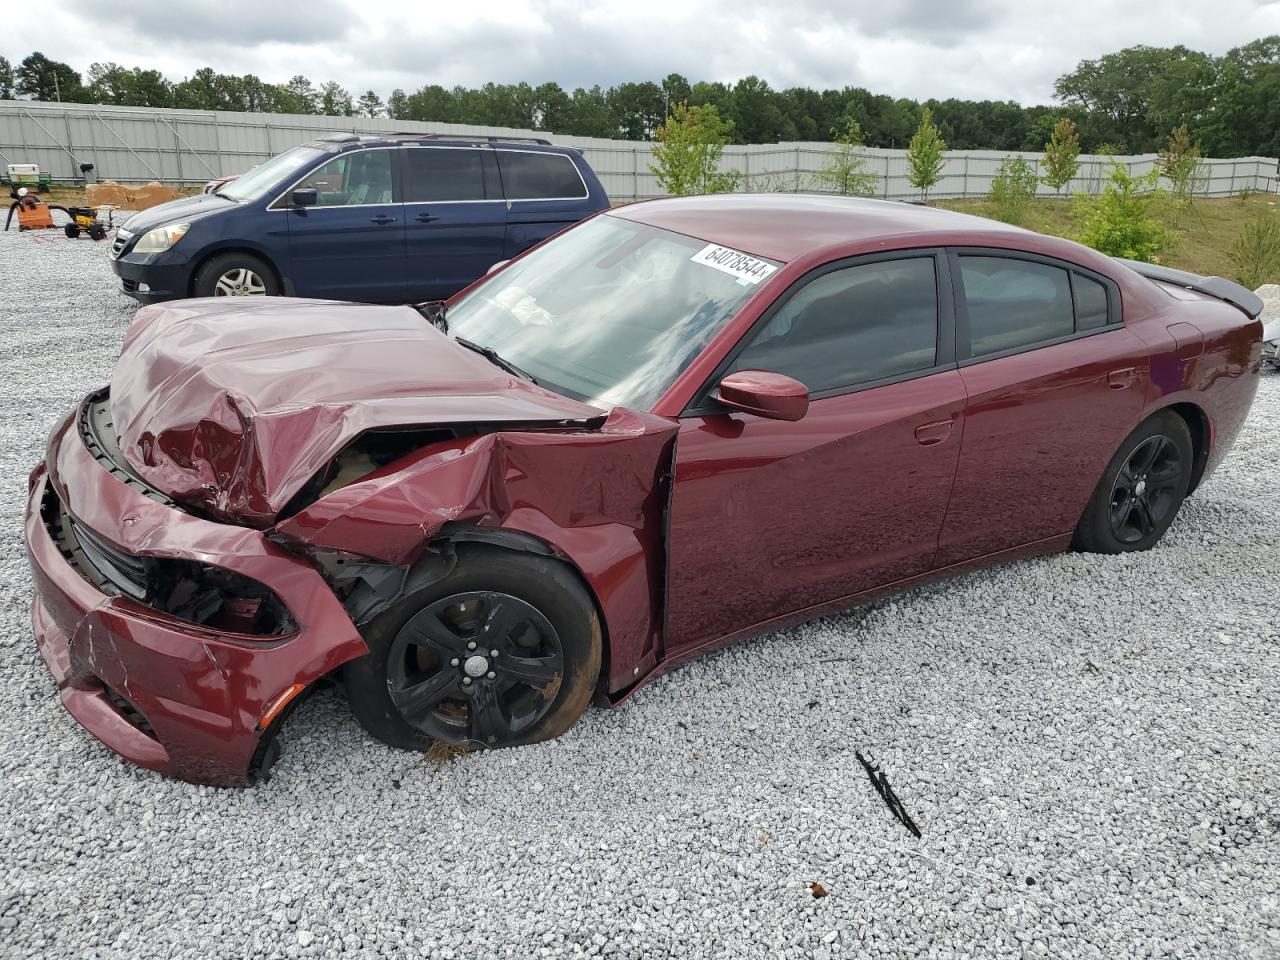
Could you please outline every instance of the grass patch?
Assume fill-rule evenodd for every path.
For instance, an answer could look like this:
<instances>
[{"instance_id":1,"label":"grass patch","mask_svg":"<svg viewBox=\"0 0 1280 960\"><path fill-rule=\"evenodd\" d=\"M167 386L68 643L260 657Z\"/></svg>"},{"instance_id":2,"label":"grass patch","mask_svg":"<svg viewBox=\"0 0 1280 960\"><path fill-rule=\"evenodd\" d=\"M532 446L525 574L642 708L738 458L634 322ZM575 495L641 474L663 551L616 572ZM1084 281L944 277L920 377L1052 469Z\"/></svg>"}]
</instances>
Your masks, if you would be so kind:
<instances>
[{"instance_id":1,"label":"grass patch","mask_svg":"<svg viewBox=\"0 0 1280 960\"><path fill-rule=\"evenodd\" d=\"M1236 279L1237 268L1231 259L1231 250L1247 223L1256 216L1280 216L1280 198L1269 194L1252 194L1247 197L1197 199L1187 208L1165 214L1166 223L1177 228L1176 240L1159 258L1159 263L1203 275L1214 275ZM1069 199L1039 198L1027 208L1023 223L1027 228L1041 233L1074 239L1079 227ZM936 206L994 219L994 206L984 198L938 201ZM1280 283L1280 273L1267 277L1265 282Z\"/></svg>"}]
</instances>

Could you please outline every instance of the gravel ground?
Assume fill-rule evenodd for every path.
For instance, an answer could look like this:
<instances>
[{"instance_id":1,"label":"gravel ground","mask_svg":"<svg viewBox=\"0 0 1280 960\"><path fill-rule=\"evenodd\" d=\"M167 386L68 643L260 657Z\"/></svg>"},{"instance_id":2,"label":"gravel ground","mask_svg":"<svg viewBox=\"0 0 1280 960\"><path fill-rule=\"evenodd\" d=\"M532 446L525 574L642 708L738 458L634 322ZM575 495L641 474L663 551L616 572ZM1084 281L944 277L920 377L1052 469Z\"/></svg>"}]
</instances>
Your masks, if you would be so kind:
<instances>
[{"instance_id":1,"label":"gravel ground","mask_svg":"<svg viewBox=\"0 0 1280 960\"><path fill-rule=\"evenodd\" d=\"M1280 375L1266 376L1252 417L1229 462L1194 498L1160 548L1134 557L1056 556L979 573L714 654L653 684L620 711L593 710L559 742L435 763L373 743L348 715L339 691L317 695L288 723L286 752L269 784L239 792L193 787L124 765L65 715L29 636L29 581L19 536L26 477L57 414L107 377L132 305L116 292L103 245L1 233L2 325L0 556L0 955L6 957L513 957L603 955L626 957L1280 956L1280 721L1277 547L1280 536ZM854 750L879 762L924 834L912 838L872 791Z\"/></svg>"}]
</instances>

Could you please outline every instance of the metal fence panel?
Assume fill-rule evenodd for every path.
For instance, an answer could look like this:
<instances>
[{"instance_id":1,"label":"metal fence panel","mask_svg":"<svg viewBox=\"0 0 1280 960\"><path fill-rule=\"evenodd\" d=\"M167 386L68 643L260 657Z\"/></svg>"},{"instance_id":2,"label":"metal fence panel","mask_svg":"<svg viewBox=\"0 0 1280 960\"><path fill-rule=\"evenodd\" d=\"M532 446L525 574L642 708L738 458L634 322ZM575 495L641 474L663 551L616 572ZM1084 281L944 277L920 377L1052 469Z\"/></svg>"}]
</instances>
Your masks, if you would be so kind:
<instances>
[{"instance_id":1,"label":"metal fence panel","mask_svg":"<svg viewBox=\"0 0 1280 960\"><path fill-rule=\"evenodd\" d=\"M0 100L0 163L35 162L59 181L80 182L80 163L93 163L97 178L129 182L156 180L194 186L216 177L237 174L286 149L328 133L446 133L459 135L545 137L556 143L579 148L614 200L640 199L664 195L653 172L652 144L483 126L302 115L234 113ZM720 168L739 171L739 191L824 191L817 178L836 148L832 144L807 142L729 146L724 149ZM940 182L929 191L932 198L986 197L1001 163L1010 156L1024 156L1040 174L1041 154L1032 152L948 151ZM1273 158L1204 159L1196 193L1206 196L1231 196L1243 191L1272 191L1280 164ZM859 151L868 171L880 175L875 195L893 199L914 199L920 192L910 186L905 150L866 148ZM1113 159L1138 176L1155 168L1155 155L1112 157L1081 156L1079 173L1061 194L1098 193ZM1055 191L1041 183L1038 194L1051 197Z\"/></svg>"}]
</instances>

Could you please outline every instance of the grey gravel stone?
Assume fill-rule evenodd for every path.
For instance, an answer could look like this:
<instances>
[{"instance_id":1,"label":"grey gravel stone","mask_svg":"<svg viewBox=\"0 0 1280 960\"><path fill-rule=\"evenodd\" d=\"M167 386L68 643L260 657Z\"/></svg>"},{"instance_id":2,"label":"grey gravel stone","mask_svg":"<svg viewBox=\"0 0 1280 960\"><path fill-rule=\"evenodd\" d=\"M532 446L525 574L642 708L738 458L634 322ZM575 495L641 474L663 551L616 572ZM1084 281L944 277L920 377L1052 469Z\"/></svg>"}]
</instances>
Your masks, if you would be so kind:
<instances>
[{"instance_id":1,"label":"grey gravel stone","mask_svg":"<svg viewBox=\"0 0 1280 960\"><path fill-rule=\"evenodd\" d=\"M1001 566L731 648L664 676L616 712L593 710L559 742L435 763L373 743L350 717L337 691L307 702L285 729L285 753L270 783L244 792L192 787L126 765L93 740L62 710L29 635L30 582L19 537L26 478L56 417L107 377L133 305L117 292L102 244L1 233L0 452L8 479L0 490L0 676L0 958L26 958L561 957L659 958L1280 956L1280 572L1280 374L1266 375L1252 416L1231 458L1194 498L1159 549L1130 557L1064 555ZM853 751L877 762L924 833L912 839L872 791Z\"/></svg>"}]
</instances>

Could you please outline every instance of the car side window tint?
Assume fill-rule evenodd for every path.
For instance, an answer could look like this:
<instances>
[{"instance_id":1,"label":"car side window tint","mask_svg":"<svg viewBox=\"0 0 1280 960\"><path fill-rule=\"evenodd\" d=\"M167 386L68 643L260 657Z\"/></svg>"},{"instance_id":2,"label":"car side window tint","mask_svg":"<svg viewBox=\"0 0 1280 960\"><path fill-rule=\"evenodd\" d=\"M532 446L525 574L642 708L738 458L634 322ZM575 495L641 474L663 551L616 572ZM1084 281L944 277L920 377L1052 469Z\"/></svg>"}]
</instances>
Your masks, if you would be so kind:
<instances>
[{"instance_id":1,"label":"car side window tint","mask_svg":"<svg viewBox=\"0 0 1280 960\"><path fill-rule=\"evenodd\" d=\"M403 150L406 161L405 202L473 201L485 199L482 151L476 149L460 148L410 147Z\"/></svg>"},{"instance_id":2,"label":"car side window tint","mask_svg":"<svg viewBox=\"0 0 1280 960\"><path fill-rule=\"evenodd\" d=\"M1082 331L1097 329L1107 325L1109 320L1107 292L1103 284L1073 272L1071 279L1074 297L1076 322L1076 331Z\"/></svg>"},{"instance_id":3,"label":"car side window tint","mask_svg":"<svg viewBox=\"0 0 1280 960\"><path fill-rule=\"evenodd\" d=\"M508 200L585 198L587 194L585 183L570 158L559 154L500 150L496 153L505 195Z\"/></svg>"},{"instance_id":4,"label":"car side window tint","mask_svg":"<svg viewBox=\"0 0 1280 960\"><path fill-rule=\"evenodd\" d=\"M734 370L757 369L786 374L805 384L814 393L928 369L936 364L938 318L937 283L933 257L917 257L845 267L825 274L812 281L791 297L763 328L758 330L732 366Z\"/></svg>"},{"instance_id":5,"label":"car side window tint","mask_svg":"<svg viewBox=\"0 0 1280 960\"><path fill-rule=\"evenodd\" d=\"M335 158L306 176L295 188L316 188L318 196L317 205L323 207L393 203L392 176L392 150L381 149L352 152Z\"/></svg>"},{"instance_id":6,"label":"car side window tint","mask_svg":"<svg viewBox=\"0 0 1280 960\"><path fill-rule=\"evenodd\" d=\"M961 256L959 260L968 319L970 357L980 357L1070 335L1076 331L1069 274L1065 269L1030 261L1001 257Z\"/></svg>"}]
</instances>

